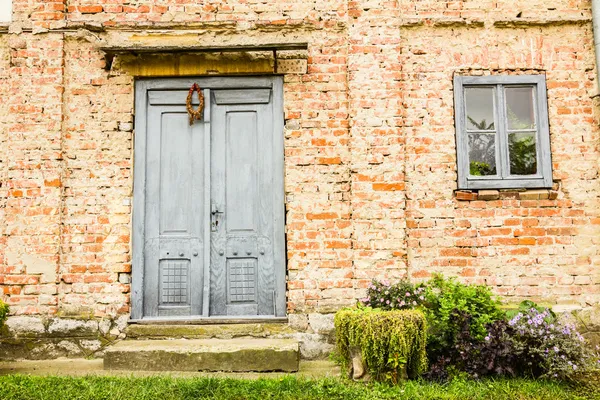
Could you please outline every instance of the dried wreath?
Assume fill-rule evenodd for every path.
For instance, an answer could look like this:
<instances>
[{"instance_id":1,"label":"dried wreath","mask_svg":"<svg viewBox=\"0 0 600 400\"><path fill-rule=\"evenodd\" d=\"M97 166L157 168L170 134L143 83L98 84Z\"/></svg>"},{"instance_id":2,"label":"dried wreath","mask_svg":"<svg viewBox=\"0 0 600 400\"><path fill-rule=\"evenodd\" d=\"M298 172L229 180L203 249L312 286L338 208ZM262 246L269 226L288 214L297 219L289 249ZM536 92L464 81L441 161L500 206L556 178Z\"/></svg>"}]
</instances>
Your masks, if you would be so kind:
<instances>
[{"instance_id":1,"label":"dried wreath","mask_svg":"<svg viewBox=\"0 0 600 400\"><path fill-rule=\"evenodd\" d=\"M195 82L190 89L187 97L186 104L187 111L189 115L189 124L193 126L194 120L202 120L202 116L204 109L204 97L200 88ZM195 111L192 104L193 93L198 92L199 104L198 108Z\"/></svg>"}]
</instances>

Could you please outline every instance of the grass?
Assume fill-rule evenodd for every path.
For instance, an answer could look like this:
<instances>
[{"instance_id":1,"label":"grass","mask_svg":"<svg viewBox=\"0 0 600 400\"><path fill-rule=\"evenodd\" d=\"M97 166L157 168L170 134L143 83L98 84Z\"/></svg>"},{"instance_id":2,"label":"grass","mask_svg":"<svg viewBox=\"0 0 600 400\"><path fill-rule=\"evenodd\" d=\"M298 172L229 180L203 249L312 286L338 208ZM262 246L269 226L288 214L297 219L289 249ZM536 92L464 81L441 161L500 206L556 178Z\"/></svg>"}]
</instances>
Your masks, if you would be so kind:
<instances>
[{"instance_id":1,"label":"grass","mask_svg":"<svg viewBox=\"0 0 600 400\"><path fill-rule=\"evenodd\" d=\"M458 399L462 400L477 399L485 399L496 400L507 399L523 400L600 399L600 389L570 386L560 382L525 380L520 379L473 381L455 380L447 384L435 384L427 382L410 381L402 385L393 387L383 384L364 384L332 379L309 380L292 377L277 379L244 380L217 378L176 378L165 376L159 376L139 378L129 377L46 377L19 375L0 376L0 400L60 400L64 399L73 400L101 399L112 400L184 400L189 399L250 400L332 399L357 400L386 399Z\"/></svg>"}]
</instances>

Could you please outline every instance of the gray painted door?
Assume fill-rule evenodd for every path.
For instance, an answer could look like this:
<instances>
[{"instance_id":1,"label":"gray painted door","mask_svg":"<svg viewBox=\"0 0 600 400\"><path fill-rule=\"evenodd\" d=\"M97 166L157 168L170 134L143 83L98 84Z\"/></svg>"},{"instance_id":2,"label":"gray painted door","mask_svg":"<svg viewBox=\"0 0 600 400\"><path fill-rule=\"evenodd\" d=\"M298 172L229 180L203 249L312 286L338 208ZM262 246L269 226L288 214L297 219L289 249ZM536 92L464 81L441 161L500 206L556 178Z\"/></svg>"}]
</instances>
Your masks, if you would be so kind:
<instances>
[{"instance_id":1,"label":"gray painted door","mask_svg":"<svg viewBox=\"0 0 600 400\"><path fill-rule=\"evenodd\" d=\"M144 314L154 316L181 316L200 315L202 308L202 290L203 276L204 228L207 223L203 215L205 211L205 199L203 195L207 183L205 173L208 168L206 157L207 148L205 139L207 124L189 125L185 104L177 104L176 97L169 93L154 92L149 95L146 162L145 248L144 253L146 271L145 275Z\"/></svg>"},{"instance_id":2,"label":"gray painted door","mask_svg":"<svg viewBox=\"0 0 600 400\"><path fill-rule=\"evenodd\" d=\"M213 218L211 232L210 315L275 315L275 296L273 254L273 196L268 195L273 191L273 163L272 152L267 150L272 146L273 118L271 90L266 89L213 90L212 123L212 152L211 169L212 187L211 198Z\"/></svg>"},{"instance_id":3,"label":"gray painted door","mask_svg":"<svg viewBox=\"0 0 600 400\"><path fill-rule=\"evenodd\" d=\"M132 307L132 318L178 318L276 316L285 316L285 256L283 226L283 156L281 82L279 78L199 78L192 81L176 80L145 81L136 83L136 156L135 160ZM203 88L206 106L203 120L189 125L185 104L187 89L195 81Z\"/></svg>"}]
</instances>

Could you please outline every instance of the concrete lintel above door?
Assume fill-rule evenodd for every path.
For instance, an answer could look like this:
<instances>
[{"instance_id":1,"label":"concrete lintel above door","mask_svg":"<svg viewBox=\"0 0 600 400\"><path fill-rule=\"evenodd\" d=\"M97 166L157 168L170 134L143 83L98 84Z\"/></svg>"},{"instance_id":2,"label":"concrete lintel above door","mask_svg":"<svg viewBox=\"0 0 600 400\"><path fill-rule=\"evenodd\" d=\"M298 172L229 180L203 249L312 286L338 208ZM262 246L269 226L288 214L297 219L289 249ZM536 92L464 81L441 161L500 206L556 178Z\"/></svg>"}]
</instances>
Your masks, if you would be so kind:
<instances>
[{"instance_id":1,"label":"concrete lintel above door","mask_svg":"<svg viewBox=\"0 0 600 400\"><path fill-rule=\"evenodd\" d=\"M133 76L144 77L159 77L217 75L239 75L289 73L306 73L308 53L306 43L282 43L276 44L225 46L182 46L178 47L134 46L101 47L106 59L105 70L115 69Z\"/></svg>"}]
</instances>

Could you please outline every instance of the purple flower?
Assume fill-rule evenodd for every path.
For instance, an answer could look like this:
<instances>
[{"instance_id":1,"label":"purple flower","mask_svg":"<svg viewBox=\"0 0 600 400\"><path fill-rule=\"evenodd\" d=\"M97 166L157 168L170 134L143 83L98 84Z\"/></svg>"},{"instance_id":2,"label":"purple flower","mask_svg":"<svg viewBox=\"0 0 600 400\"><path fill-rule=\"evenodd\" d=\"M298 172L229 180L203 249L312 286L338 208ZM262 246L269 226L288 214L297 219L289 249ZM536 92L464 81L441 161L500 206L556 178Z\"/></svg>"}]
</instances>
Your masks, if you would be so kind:
<instances>
[{"instance_id":1,"label":"purple flower","mask_svg":"<svg viewBox=\"0 0 600 400\"><path fill-rule=\"evenodd\" d=\"M389 306L390 302L389 299L388 301L387 299L386 304L388 304Z\"/></svg>"},{"instance_id":2,"label":"purple flower","mask_svg":"<svg viewBox=\"0 0 600 400\"><path fill-rule=\"evenodd\" d=\"M406 292L405 295L406 297L410 297L412 295L408 292Z\"/></svg>"},{"instance_id":3,"label":"purple flower","mask_svg":"<svg viewBox=\"0 0 600 400\"><path fill-rule=\"evenodd\" d=\"M488 341L490 340L490 336L489 335L485 337L485 340Z\"/></svg>"}]
</instances>

